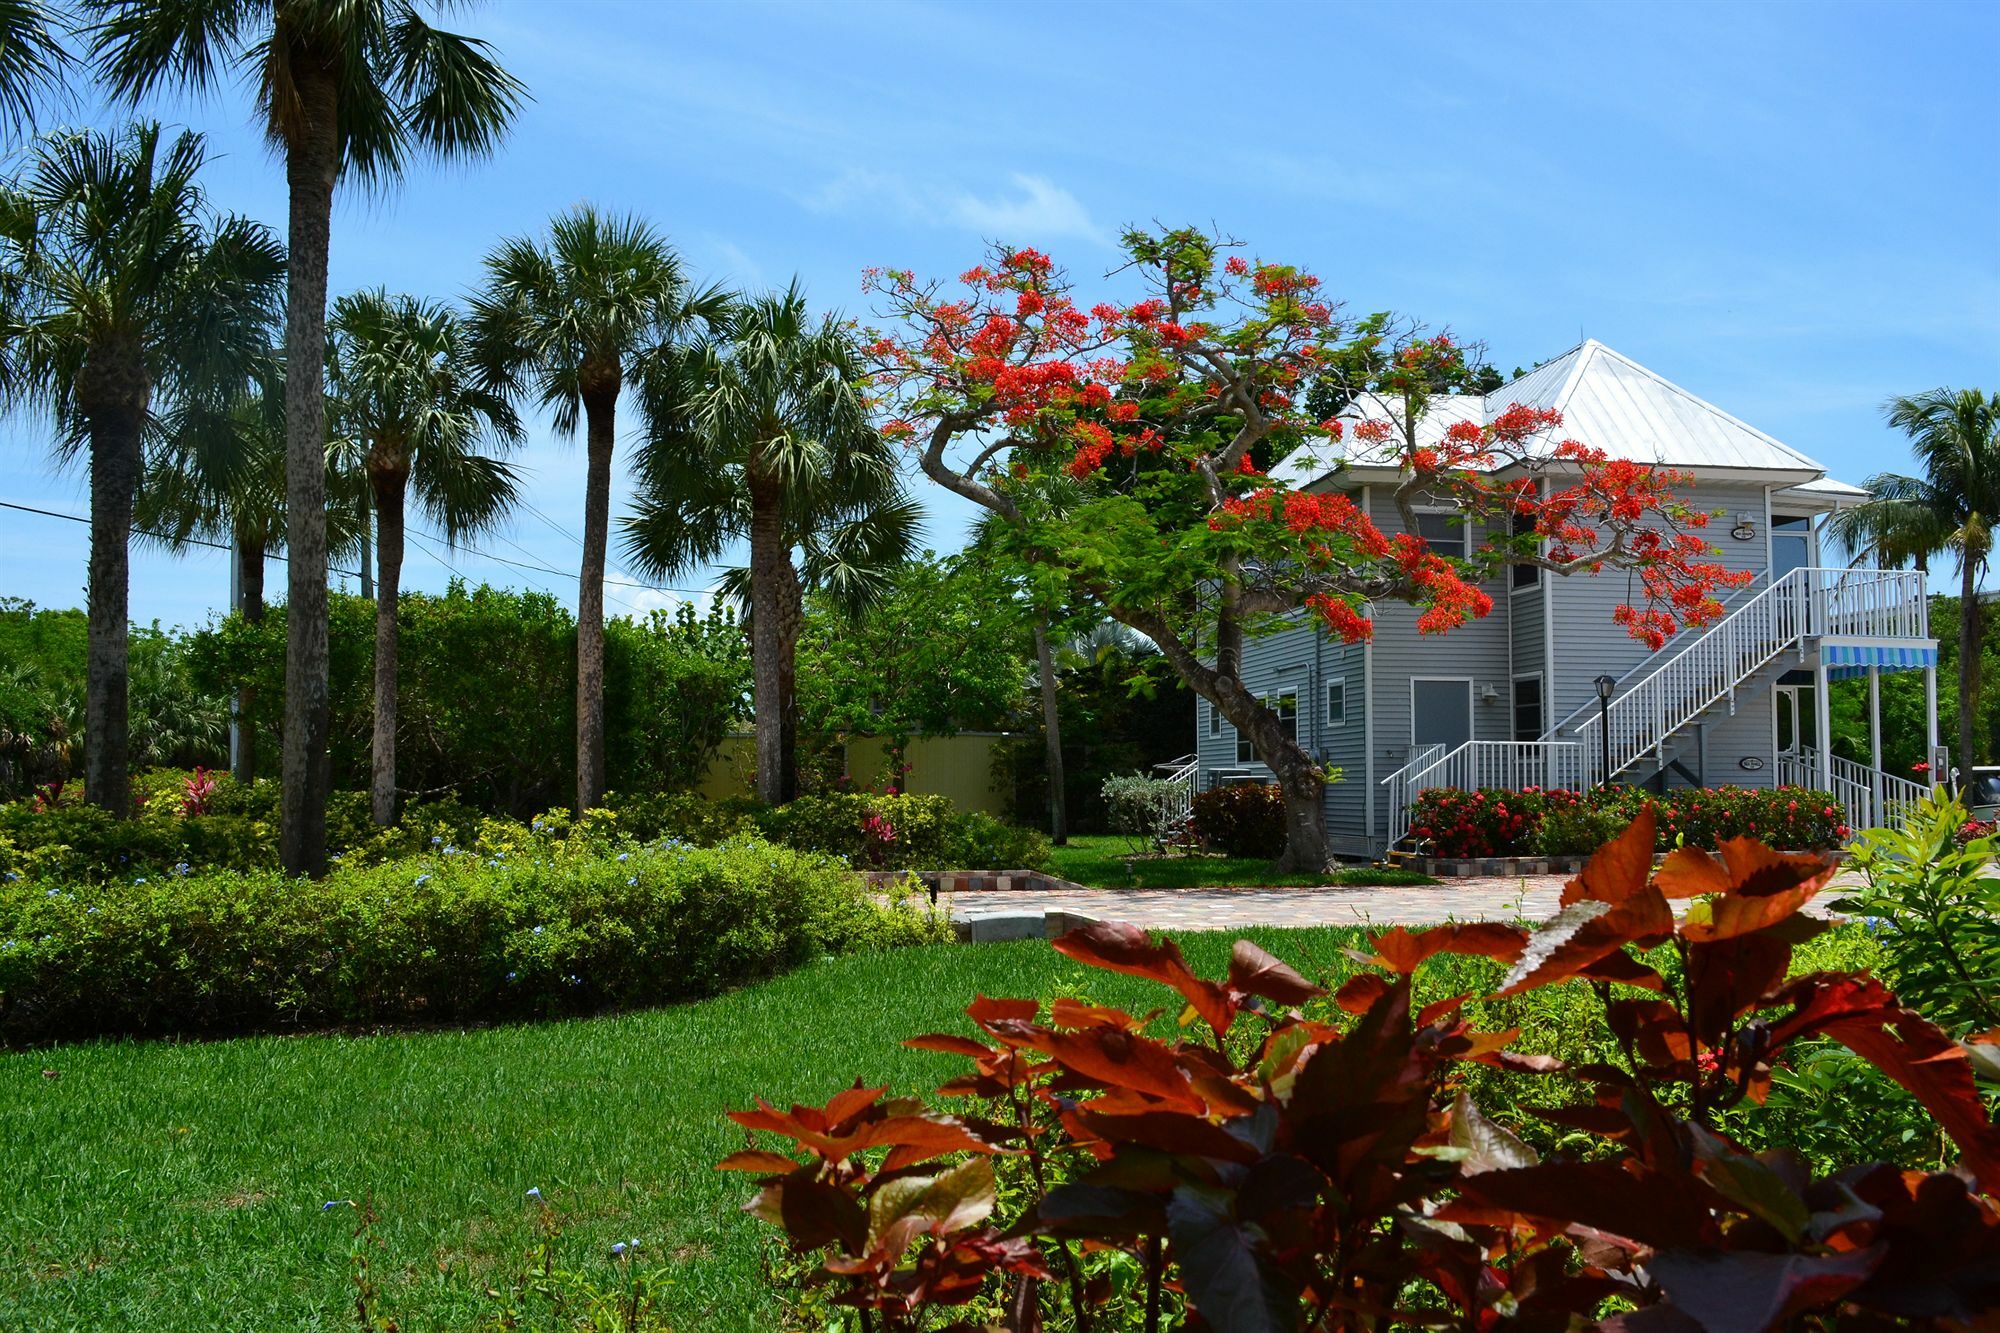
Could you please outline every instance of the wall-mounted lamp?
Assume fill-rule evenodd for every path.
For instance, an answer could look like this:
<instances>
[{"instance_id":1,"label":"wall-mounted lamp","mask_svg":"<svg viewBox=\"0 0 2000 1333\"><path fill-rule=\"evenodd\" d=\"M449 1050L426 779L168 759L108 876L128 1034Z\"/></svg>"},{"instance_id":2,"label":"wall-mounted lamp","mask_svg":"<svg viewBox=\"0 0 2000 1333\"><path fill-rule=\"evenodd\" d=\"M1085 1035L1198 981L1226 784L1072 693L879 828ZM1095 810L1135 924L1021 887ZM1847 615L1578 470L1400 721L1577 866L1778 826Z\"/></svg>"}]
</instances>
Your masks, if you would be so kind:
<instances>
[{"instance_id":1,"label":"wall-mounted lamp","mask_svg":"<svg viewBox=\"0 0 2000 1333\"><path fill-rule=\"evenodd\" d=\"M1752 516L1746 512L1740 512L1736 517L1736 522L1731 531L1731 536L1737 541L1749 541L1754 539L1757 531Z\"/></svg>"},{"instance_id":2,"label":"wall-mounted lamp","mask_svg":"<svg viewBox=\"0 0 2000 1333\"><path fill-rule=\"evenodd\" d=\"M1499 702L1501 696L1498 687L1492 683L1488 683L1481 688L1480 698L1483 703L1491 704Z\"/></svg>"}]
</instances>

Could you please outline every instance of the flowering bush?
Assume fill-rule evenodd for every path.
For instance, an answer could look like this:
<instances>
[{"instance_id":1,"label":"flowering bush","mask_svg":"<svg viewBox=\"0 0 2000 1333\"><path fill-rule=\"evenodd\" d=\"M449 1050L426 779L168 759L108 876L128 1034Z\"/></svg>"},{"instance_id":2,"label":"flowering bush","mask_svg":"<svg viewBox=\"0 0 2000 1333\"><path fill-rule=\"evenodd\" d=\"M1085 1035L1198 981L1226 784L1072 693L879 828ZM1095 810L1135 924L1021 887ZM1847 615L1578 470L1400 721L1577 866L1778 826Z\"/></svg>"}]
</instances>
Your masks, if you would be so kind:
<instances>
[{"instance_id":1,"label":"flowering bush","mask_svg":"<svg viewBox=\"0 0 2000 1333\"><path fill-rule=\"evenodd\" d=\"M784 806L758 809L753 816L758 829L770 840L801 849L843 856L856 866L890 869L1044 869L1050 856L1047 840L1038 832L1012 827L979 812L960 812L947 797L932 795L848 793L806 795Z\"/></svg>"},{"instance_id":2,"label":"flowering bush","mask_svg":"<svg viewBox=\"0 0 2000 1333\"><path fill-rule=\"evenodd\" d=\"M1231 856L1275 858L1284 850L1286 835L1285 808L1280 788L1271 784L1233 783L1198 794L1192 802L1192 827L1203 844Z\"/></svg>"},{"instance_id":3,"label":"flowering bush","mask_svg":"<svg viewBox=\"0 0 2000 1333\"><path fill-rule=\"evenodd\" d=\"M966 1108L954 1116L859 1080L821 1105L757 1105L731 1114L749 1141L719 1166L759 1178L748 1211L781 1231L817 1293L879 1333L935 1328L947 1311L971 1314L954 1327L1066 1328L1361 1329L1708 1328L1986 1326L2000 1307L2000 1134L1981 1101L1969 1052L1863 972L1791 973L1795 946L1826 927L1800 911L1835 873L1825 857L1781 855L1747 839L1727 842L1720 858L1684 848L1654 872L1655 818L1645 813L1564 889L1562 912L1539 928L1478 922L1375 935L1370 967L1329 992L1249 941L1238 941L1224 977L1196 976L1175 944L1123 923L1090 923L1053 946L1082 964L1157 981L1174 993L1178 1024L1078 999L974 999L965 1030L914 1037L905 1044L968 1062L937 1091ZM1816 1040L1842 1044L1910 1094L1958 1160L1949 1172L1842 1159L1820 1176L1795 1152L1752 1152L1735 1129L1759 1117L1778 1066ZM1427 960L1456 953L1496 962L1495 999L1567 985L1613 1059L1565 1060L1513 1049L1518 1032L1476 1028L1463 995L1419 1007L1411 996ZM1559 1150L1543 1154L1471 1094L1531 1083L1554 1088L1539 1116L1569 1131Z\"/></svg>"},{"instance_id":4,"label":"flowering bush","mask_svg":"<svg viewBox=\"0 0 2000 1333\"><path fill-rule=\"evenodd\" d=\"M317 883L266 872L162 873L102 884L0 883L0 1039L14 1042L99 1035L208 1033L322 1025L473 1021L583 1013L708 995L832 952L944 940L949 927L907 904L883 904L836 860L744 838L707 850L670 843L641 844L593 829L527 831L508 823L508 847L459 848L446 843L426 856L372 866L342 865Z\"/></svg>"},{"instance_id":5,"label":"flowering bush","mask_svg":"<svg viewBox=\"0 0 2000 1333\"><path fill-rule=\"evenodd\" d=\"M1712 848L1729 838L1748 836L1790 849L1831 849L1844 843L1851 834L1843 807L1823 793L1797 788L1755 789L1732 787L1669 790L1663 794L1625 786L1583 792L1528 790L1429 788L1413 805L1412 831L1436 856L1459 857L1584 854L1601 841L1607 822L1619 827L1650 806L1658 815L1659 852L1683 845Z\"/></svg>"}]
</instances>

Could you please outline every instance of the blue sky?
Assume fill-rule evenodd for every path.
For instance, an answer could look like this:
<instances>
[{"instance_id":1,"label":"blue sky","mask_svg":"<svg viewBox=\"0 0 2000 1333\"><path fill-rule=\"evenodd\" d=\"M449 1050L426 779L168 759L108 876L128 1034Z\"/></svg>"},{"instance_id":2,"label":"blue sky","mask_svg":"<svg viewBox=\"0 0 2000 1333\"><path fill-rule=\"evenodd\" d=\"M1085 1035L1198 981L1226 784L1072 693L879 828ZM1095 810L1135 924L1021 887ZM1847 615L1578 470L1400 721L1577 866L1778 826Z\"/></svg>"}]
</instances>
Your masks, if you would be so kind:
<instances>
[{"instance_id":1,"label":"blue sky","mask_svg":"<svg viewBox=\"0 0 2000 1333\"><path fill-rule=\"evenodd\" d=\"M419 171L393 196L346 195L335 213L331 285L461 296L496 237L533 230L577 200L641 213L670 235L697 272L755 290L800 276L817 302L866 314L858 274L870 263L955 274L992 238L1048 249L1089 288L1116 259L1110 242L1124 222L1207 222L1244 240L1254 254L1310 266L1353 312L1390 308L1486 342L1500 366L1528 365L1594 336L1858 481L1908 457L1879 419L1884 396L1945 384L2000 388L2000 162L1987 87L2000 7L1979 5L1621 4L1403 5L911 3L663 4L512 0L460 14L455 25L490 39L535 97L501 156L482 165ZM574 570L582 501L581 450L538 425L519 458L535 510L477 545L520 562ZM282 226L282 173L250 128L246 97L237 92L153 110L211 134L216 202ZM56 606L82 603L86 528L0 509L0 591ZM140 549L134 558L133 617L197 624L227 600L222 553L177 559ZM83 478L51 473L45 424L16 418L0 433L0 499L83 514ZM573 603L574 575L531 572L463 551L449 560L470 579L548 588ZM446 564L413 542L405 586L442 588ZM932 544L954 547L964 516L930 491ZM664 604L672 595L613 586L613 613Z\"/></svg>"}]
</instances>

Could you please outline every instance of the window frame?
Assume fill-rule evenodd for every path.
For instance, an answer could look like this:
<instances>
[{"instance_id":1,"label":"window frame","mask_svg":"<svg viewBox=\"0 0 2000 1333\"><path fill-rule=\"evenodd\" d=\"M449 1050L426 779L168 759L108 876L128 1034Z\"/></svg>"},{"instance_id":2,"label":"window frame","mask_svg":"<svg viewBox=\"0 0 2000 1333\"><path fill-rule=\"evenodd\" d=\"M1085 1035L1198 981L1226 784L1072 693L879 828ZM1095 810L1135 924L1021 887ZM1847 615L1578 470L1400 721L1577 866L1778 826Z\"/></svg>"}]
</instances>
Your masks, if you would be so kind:
<instances>
[{"instance_id":1,"label":"window frame","mask_svg":"<svg viewBox=\"0 0 2000 1333\"><path fill-rule=\"evenodd\" d=\"M1510 678L1509 712L1510 736L1517 744L1523 741L1540 741L1547 731L1548 719L1547 679L1544 671L1518 673ZM1537 686L1537 698L1535 703L1538 724L1534 736L1525 738L1521 735L1519 685L1525 681L1534 681Z\"/></svg>"},{"instance_id":2,"label":"window frame","mask_svg":"<svg viewBox=\"0 0 2000 1333\"><path fill-rule=\"evenodd\" d=\"M1514 564L1509 567L1509 592L1520 592L1541 587L1545 571L1540 566L1528 564ZM1514 537L1525 535L1516 527L1525 519L1532 530L1533 516L1516 513L1511 515L1509 521L1509 534ZM1544 543L1537 542L1538 554L1544 549Z\"/></svg>"},{"instance_id":3,"label":"window frame","mask_svg":"<svg viewBox=\"0 0 2000 1333\"><path fill-rule=\"evenodd\" d=\"M1343 726L1347 725L1347 698L1346 679L1343 675L1328 678L1324 681L1323 698L1323 724L1330 727ZM1339 690L1340 705L1337 710L1334 705L1334 693Z\"/></svg>"},{"instance_id":4,"label":"window frame","mask_svg":"<svg viewBox=\"0 0 2000 1333\"><path fill-rule=\"evenodd\" d=\"M1473 548L1471 516L1460 506L1419 505L1412 508L1419 520L1418 530L1415 534L1434 552L1454 559L1470 561ZM1456 553L1443 550L1429 537L1422 532L1422 520L1425 515L1440 515L1455 516L1458 521L1454 531L1460 543Z\"/></svg>"}]
</instances>

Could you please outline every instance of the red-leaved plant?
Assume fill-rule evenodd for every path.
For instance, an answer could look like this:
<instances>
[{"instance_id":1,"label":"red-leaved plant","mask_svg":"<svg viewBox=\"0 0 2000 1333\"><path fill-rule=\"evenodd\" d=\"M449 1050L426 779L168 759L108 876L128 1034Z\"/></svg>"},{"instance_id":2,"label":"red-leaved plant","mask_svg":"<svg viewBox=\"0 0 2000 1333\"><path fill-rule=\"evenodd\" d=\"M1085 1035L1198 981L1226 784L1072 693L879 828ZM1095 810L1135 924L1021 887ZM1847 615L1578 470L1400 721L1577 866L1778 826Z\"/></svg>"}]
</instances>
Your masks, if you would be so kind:
<instances>
[{"instance_id":1,"label":"red-leaved plant","mask_svg":"<svg viewBox=\"0 0 2000 1333\"><path fill-rule=\"evenodd\" d=\"M973 1067L938 1090L1002 1113L954 1117L858 1083L820 1107L759 1105L731 1118L785 1141L785 1152L751 1147L720 1164L763 1177L750 1211L782 1229L836 1302L882 1333L934 1326L930 1315L980 1300L1017 1328L1040 1328L1045 1303L1085 1330L1109 1284L1085 1281L1078 1249L1123 1251L1142 1276L1130 1312L1150 1330L1175 1310L1188 1328L1271 1330L1446 1326L1469 1329L1755 1330L1785 1325L1988 1327L2000 1306L2000 1135L1984 1111L1965 1050L1868 976L1834 972L1787 978L1794 946L1825 927L1800 911L1834 873L1825 858L1778 854L1748 839L1674 854L1653 871L1654 816L1646 811L1566 886L1559 914L1536 929L1480 922L1377 934L1367 965L1332 996L1253 944L1239 940L1223 979L1196 977L1174 944L1122 923L1091 924L1054 943L1074 960L1163 982L1187 1002L1179 1036L1161 1041L1142 1017L1077 1001L978 998L966 1011L981 1036L923 1035L907 1045L965 1056ZM1762 1100L1788 1044L1817 1035L1845 1044L1911 1093L1959 1147L1960 1168L1932 1174L1862 1163L1819 1177L1792 1151L1747 1152L1718 1129L1719 1112ZM1496 996L1564 983L1594 990L1623 1059L1581 1066L1510 1050L1516 1033L1475 1031L1461 1013L1467 996L1413 1006L1412 974L1436 954L1483 955L1508 966ZM1544 1159L1455 1088L1467 1063L1577 1087L1571 1104L1534 1112L1595 1142L1584 1156ZM998 1218L994 1161L1023 1161L1030 1195L1014 1217ZM1665 943L1682 963L1664 975L1638 953Z\"/></svg>"}]
</instances>

